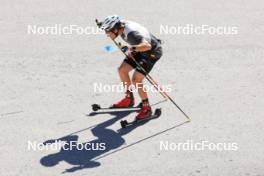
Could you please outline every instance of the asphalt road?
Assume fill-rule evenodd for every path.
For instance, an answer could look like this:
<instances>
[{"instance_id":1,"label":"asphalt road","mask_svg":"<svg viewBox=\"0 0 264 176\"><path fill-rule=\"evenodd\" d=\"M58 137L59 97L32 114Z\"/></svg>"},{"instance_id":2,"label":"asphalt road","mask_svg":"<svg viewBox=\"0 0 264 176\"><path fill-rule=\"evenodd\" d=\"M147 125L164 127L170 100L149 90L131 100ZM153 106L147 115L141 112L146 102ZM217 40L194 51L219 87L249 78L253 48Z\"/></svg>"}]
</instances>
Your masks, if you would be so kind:
<instances>
[{"instance_id":1,"label":"asphalt road","mask_svg":"<svg viewBox=\"0 0 264 176\"><path fill-rule=\"evenodd\" d=\"M162 175L177 176L264 176L264 141L263 134L264 124L263 120L264 94L264 33L264 1L233 0L229 1L219 0L187 0L149 1L145 0L123 1L119 0L109 1L104 0L90 1L67 1L1 0L0 13L0 125L1 132L0 147L0 176L55 176L62 175L81 176L128 175L139 176L146 175L157 176ZM114 85L119 84L117 69L124 57L115 47L112 52L107 52L104 47L113 45L105 35L97 31L94 18L102 19L111 14L117 14L123 19L135 21L145 26L154 34L163 40L164 55L150 74L160 83L173 89L168 93L193 120L186 124L186 118L169 101L154 106L162 108L162 116L136 128L121 130L119 122L123 119L133 120L136 111L92 113L91 104L99 103L103 106L108 106L122 98L122 93L107 91L95 91L95 85ZM226 28L226 34L214 34L206 32L199 34L178 30L177 26L189 26L196 27ZM58 28L71 26L87 28L87 34L61 34ZM66 151L62 146L77 142L82 146L87 146L90 150L74 148ZM151 103L159 102L163 98L157 93L149 93ZM46 27L54 27L58 29L52 33ZM45 141L53 144L41 145ZM39 30L34 34L34 26ZM59 139L57 142L47 140Z\"/></svg>"}]
</instances>

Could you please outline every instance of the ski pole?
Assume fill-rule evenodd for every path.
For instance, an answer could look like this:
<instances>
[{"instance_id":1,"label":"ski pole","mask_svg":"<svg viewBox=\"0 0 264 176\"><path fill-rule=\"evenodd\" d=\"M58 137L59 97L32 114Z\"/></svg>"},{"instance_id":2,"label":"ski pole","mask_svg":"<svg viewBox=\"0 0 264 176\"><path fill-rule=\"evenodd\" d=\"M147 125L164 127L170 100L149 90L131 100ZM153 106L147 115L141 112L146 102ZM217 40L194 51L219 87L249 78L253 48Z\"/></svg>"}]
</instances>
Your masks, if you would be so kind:
<instances>
[{"instance_id":1,"label":"ski pole","mask_svg":"<svg viewBox=\"0 0 264 176\"><path fill-rule=\"evenodd\" d=\"M156 86L160 87L156 81L149 75L141 65L137 62L133 56L130 57L130 58L135 62L139 69L141 69L145 74L146 79L153 85L154 85L154 86L163 97L170 100L180 111L188 120L189 121L191 121L190 117L184 112L170 96L164 91L160 91ZM125 52L125 51L122 50L123 48L121 44L116 42L113 38L112 40L114 43L120 50L125 56L129 58L129 57ZM99 22L97 18L95 21L98 27L99 27L99 29L102 24L102 22Z\"/></svg>"},{"instance_id":2,"label":"ski pole","mask_svg":"<svg viewBox=\"0 0 264 176\"><path fill-rule=\"evenodd\" d=\"M189 121L191 120L189 116L183 111L171 97L164 91L160 91L158 87L160 87L156 81L150 76L151 75L147 73L141 65L137 62L133 56L131 56L131 58L136 64L145 74L148 81L152 84L153 84L156 89L163 97L170 100L182 113L188 120ZM126 57L129 57L122 49L121 45L114 40L113 41L116 45Z\"/></svg>"}]
</instances>

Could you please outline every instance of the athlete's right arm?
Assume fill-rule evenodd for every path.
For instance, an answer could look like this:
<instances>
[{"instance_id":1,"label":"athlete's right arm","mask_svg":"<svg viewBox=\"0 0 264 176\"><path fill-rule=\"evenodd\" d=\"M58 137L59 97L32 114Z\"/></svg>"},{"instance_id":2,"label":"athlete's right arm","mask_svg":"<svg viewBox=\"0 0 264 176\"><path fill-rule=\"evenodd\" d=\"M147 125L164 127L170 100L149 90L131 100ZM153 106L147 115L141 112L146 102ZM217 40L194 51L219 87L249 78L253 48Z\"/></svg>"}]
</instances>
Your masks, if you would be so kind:
<instances>
[{"instance_id":1,"label":"athlete's right arm","mask_svg":"<svg viewBox=\"0 0 264 176\"><path fill-rule=\"evenodd\" d=\"M115 33L111 32L106 32L106 35L112 39L112 40L116 40L115 39L117 36Z\"/></svg>"}]
</instances>

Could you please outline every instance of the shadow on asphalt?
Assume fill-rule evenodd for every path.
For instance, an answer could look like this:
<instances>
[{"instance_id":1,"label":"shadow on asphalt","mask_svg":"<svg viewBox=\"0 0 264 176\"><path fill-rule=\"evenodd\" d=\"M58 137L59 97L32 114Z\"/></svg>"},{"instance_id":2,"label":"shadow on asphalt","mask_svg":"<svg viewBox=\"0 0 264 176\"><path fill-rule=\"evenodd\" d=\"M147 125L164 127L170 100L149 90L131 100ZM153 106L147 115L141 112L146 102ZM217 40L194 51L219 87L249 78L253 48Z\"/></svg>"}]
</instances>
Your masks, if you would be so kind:
<instances>
[{"instance_id":1,"label":"shadow on asphalt","mask_svg":"<svg viewBox=\"0 0 264 176\"><path fill-rule=\"evenodd\" d=\"M45 156L40 159L41 164L46 167L53 167L63 161L73 166L65 170L61 173L69 173L88 168L92 168L97 167L101 165L98 160L106 157L146 140L168 131L173 129L185 123L180 124L155 134L123 147L121 146L125 143L125 139L122 136L127 134L136 128L148 122L146 121L145 123L116 131L107 128L119 120L129 115L131 113L136 111L134 110L130 111L120 111L98 112L92 112L87 116L94 116L98 114L109 114L114 115L114 117L101 123L67 135L58 139L52 139L46 141L42 144L49 145L55 142L62 141L64 142L64 146L71 144L78 144L84 146L88 146L94 150L81 149L74 145L70 150L66 150L69 148L61 148L59 152ZM90 129L92 133L97 139L89 141L82 143L78 143L78 137L77 133L84 131ZM103 150L98 146L101 144L105 144Z\"/></svg>"},{"instance_id":2,"label":"shadow on asphalt","mask_svg":"<svg viewBox=\"0 0 264 176\"><path fill-rule=\"evenodd\" d=\"M94 160L95 158L100 156L114 149L117 149L125 143L125 139L122 136L128 133L137 127L137 126L123 130L115 131L107 128L119 120L136 111L111 111L107 112L94 112L89 114L88 116L94 116L98 114L109 114L114 115L114 117L97 125L79 131L68 135L58 139L53 139L45 141L44 144L47 145L54 143L54 142L63 141L65 145L74 144L78 143L78 135L75 134L90 128L92 133L97 139L85 142L80 145L94 146L94 150L86 150L85 148L80 150L78 147L73 147L69 150L62 148L58 153L50 154L41 158L40 162L43 166L50 167L56 166L59 162L64 161L74 166L73 167L65 170L64 172L72 172L83 169L87 168L91 168L100 166L99 162ZM98 145L105 143L105 150L97 150L100 149Z\"/></svg>"}]
</instances>

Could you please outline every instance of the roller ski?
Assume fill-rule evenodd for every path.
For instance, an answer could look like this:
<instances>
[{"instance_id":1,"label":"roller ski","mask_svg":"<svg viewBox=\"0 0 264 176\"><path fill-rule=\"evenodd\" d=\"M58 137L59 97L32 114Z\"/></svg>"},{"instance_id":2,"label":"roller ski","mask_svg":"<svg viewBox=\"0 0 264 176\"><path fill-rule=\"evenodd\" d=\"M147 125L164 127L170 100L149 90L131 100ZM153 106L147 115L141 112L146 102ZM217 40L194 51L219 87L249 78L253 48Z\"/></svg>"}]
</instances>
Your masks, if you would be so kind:
<instances>
[{"instance_id":1,"label":"roller ski","mask_svg":"<svg viewBox=\"0 0 264 176\"><path fill-rule=\"evenodd\" d=\"M161 113L161 109L159 108L155 110L154 114L151 114L151 115L144 118L136 118L134 121L130 122L126 121L128 120L123 120L120 122L121 126L123 129L128 127L142 124L145 122L147 122L147 121L155 119L160 117Z\"/></svg>"},{"instance_id":2,"label":"roller ski","mask_svg":"<svg viewBox=\"0 0 264 176\"><path fill-rule=\"evenodd\" d=\"M142 106L140 111L133 122L128 123L126 120L121 121L121 127L123 128L127 128L125 127L133 125L137 124L141 124L139 123L147 121L149 120L158 118L161 114L161 109L156 109L154 114L152 114L151 106L149 104L148 99L146 99L142 101Z\"/></svg>"},{"instance_id":3,"label":"roller ski","mask_svg":"<svg viewBox=\"0 0 264 176\"><path fill-rule=\"evenodd\" d=\"M123 107L112 107L114 106L106 107L102 107L98 104L94 104L90 106L92 106L92 109L94 112L104 110L127 110L125 109L134 110L138 110L138 111L140 110L142 105L140 104L142 103L138 104L137 106Z\"/></svg>"}]
</instances>

